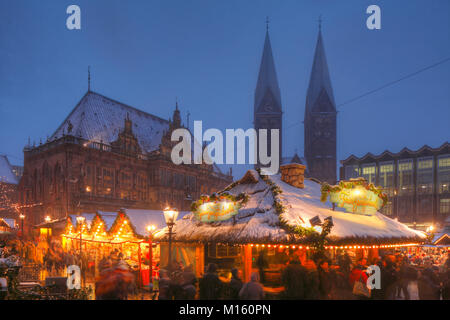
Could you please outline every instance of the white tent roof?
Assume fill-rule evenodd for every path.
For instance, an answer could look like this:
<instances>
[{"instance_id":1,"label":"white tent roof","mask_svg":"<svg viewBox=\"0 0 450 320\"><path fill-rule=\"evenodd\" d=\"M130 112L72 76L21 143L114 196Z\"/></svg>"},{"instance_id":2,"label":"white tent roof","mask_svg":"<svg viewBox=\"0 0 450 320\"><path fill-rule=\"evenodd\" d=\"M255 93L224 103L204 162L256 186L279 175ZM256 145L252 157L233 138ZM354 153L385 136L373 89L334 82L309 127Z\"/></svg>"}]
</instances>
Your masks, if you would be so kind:
<instances>
[{"instance_id":1,"label":"white tent roof","mask_svg":"<svg viewBox=\"0 0 450 320\"><path fill-rule=\"evenodd\" d=\"M340 210L332 211L330 204L320 202L321 192L321 185L309 180L305 180L305 189L299 189L281 181L280 174L269 177L282 191L278 196L286 210L279 216L273 206L273 197L269 185L260 178L257 172L250 170L251 174L259 179L257 183L239 184L227 192L234 195L244 192L249 195L249 200L239 211L235 218L223 222L207 223L199 222L192 212L177 222L174 228L175 239L181 241L206 241L239 243L248 242L302 242L300 238L281 227L280 220L285 220L288 225L293 227L300 226L310 226L308 220L318 215L322 221L327 217L332 216L334 225L328 238L338 241L344 239L403 239L421 239L425 237L423 233L409 228L405 225L395 220L389 218L378 212L371 216L348 213ZM165 229L156 234L156 238L165 239Z\"/></svg>"}]
</instances>

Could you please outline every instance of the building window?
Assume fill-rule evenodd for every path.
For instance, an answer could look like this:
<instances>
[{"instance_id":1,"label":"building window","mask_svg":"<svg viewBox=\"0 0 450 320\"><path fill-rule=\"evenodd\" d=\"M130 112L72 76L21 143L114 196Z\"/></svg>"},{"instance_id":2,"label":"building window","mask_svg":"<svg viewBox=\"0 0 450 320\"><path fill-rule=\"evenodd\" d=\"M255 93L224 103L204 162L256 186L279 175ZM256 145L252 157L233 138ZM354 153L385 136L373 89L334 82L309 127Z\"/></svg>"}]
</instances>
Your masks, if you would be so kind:
<instances>
[{"instance_id":1,"label":"building window","mask_svg":"<svg viewBox=\"0 0 450 320\"><path fill-rule=\"evenodd\" d=\"M419 158L417 162L417 194L428 194L433 193L433 159L428 157L429 158Z\"/></svg>"},{"instance_id":2,"label":"building window","mask_svg":"<svg viewBox=\"0 0 450 320\"><path fill-rule=\"evenodd\" d=\"M449 215L450 213L450 199L440 199L440 208L439 210L440 214L445 215Z\"/></svg>"},{"instance_id":3,"label":"building window","mask_svg":"<svg viewBox=\"0 0 450 320\"><path fill-rule=\"evenodd\" d=\"M438 174L437 178L438 182L438 192L441 194L450 192L450 155L444 155L438 157Z\"/></svg>"},{"instance_id":4,"label":"building window","mask_svg":"<svg viewBox=\"0 0 450 320\"><path fill-rule=\"evenodd\" d=\"M345 167L345 179L356 178L360 176L360 170L358 165L348 165L346 166Z\"/></svg>"},{"instance_id":5,"label":"building window","mask_svg":"<svg viewBox=\"0 0 450 320\"><path fill-rule=\"evenodd\" d=\"M412 193L414 189L413 178L413 161L412 159L408 159L406 160L400 160L398 164L398 177L399 195L406 195Z\"/></svg>"},{"instance_id":6,"label":"building window","mask_svg":"<svg viewBox=\"0 0 450 320\"><path fill-rule=\"evenodd\" d=\"M413 202L412 197L402 197L398 198L398 215L401 216L412 216L413 214Z\"/></svg>"},{"instance_id":7,"label":"building window","mask_svg":"<svg viewBox=\"0 0 450 320\"><path fill-rule=\"evenodd\" d=\"M433 210L433 206L432 195L421 195L423 196L418 196L417 201L417 211L419 215L432 215Z\"/></svg>"},{"instance_id":8,"label":"building window","mask_svg":"<svg viewBox=\"0 0 450 320\"><path fill-rule=\"evenodd\" d=\"M364 177L367 181L369 183L376 183L376 164L372 163L373 164L368 164L362 165L362 177Z\"/></svg>"},{"instance_id":9,"label":"building window","mask_svg":"<svg viewBox=\"0 0 450 320\"><path fill-rule=\"evenodd\" d=\"M379 185L383 188L385 193L389 196L393 196L394 194L394 162L392 161L390 162L386 162L380 163L379 170Z\"/></svg>"}]
</instances>

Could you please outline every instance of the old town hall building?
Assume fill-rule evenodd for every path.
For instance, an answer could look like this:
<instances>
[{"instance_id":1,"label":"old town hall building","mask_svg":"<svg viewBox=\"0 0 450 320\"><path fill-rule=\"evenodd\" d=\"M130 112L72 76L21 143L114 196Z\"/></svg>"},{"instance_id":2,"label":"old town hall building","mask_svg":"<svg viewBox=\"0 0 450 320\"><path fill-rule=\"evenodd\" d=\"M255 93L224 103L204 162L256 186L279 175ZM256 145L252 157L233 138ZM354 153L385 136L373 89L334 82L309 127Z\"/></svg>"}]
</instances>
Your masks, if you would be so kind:
<instances>
[{"instance_id":1,"label":"old town hall building","mask_svg":"<svg viewBox=\"0 0 450 320\"><path fill-rule=\"evenodd\" d=\"M304 158L300 158L297 154L292 157L282 157L282 107L281 98L268 30L267 30L254 99L254 127L257 131L261 129L279 129L279 145L280 161L285 162L301 162L306 165L306 176L331 183L335 183L337 179L337 157L336 152L337 136L336 131L337 119L337 113L324 47L321 30L319 25L319 31L306 99L304 119ZM270 151L270 138L267 147ZM256 166L261 166L259 162Z\"/></svg>"},{"instance_id":2,"label":"old town hall building","mask_svg":"<svg viewBox=\"0 0 450 320\"><path fill-rule=\"evenodd\" d=\"M221 189L232 182L232 176L221 172L215 165L173 164L170 157L172 148L171 133L174 129L182 127L180 113L177 104L171 120L166 120L88 90L81 100L55 132L46 142L37 146L27 145L24 150L24 172L19 187L21 204L26 207L24 214L33 219L32 223L36 224L42 222L45 216L49 216L53 219L64 218L67 214L102 211L116 211L122 208L151 209L162 209L168 205L181 210L188 210L191 202L202 194L208 194Z\"/></svg>"}]
</instances>

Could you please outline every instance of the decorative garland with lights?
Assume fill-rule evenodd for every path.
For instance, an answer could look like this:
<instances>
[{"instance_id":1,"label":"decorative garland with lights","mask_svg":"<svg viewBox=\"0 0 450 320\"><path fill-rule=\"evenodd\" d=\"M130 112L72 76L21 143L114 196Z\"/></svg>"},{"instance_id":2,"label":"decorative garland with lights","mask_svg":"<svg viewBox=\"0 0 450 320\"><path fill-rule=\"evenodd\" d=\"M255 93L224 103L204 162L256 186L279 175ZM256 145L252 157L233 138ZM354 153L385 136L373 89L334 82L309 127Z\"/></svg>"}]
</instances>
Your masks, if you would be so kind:
<instances>
[{"instance_id":1,"label":"decorative garland with lights","mask_svg":"<svg viewBox=\"0 0 450 320\"><path fill-rule=\"evenodd\" d=\"M330 185L326 182L322 183L321 190L321 201L326 202L328 197L331 192L340 192L344 189L352 189L358 187L362 187L369 191L371 191L377 195L383 202L383 206L387 204L388 200L388 196L383 192L383 188L377 187L372 183L368 184L365 178L359 177L360 178L353 179L353 178L348 181L340 181L338 185Z\"/></svg>"},{"instance_id":2,"label":"decorative garland with lights","mask_svg":"<svg viewBox=\"0 0 450 320\"><path fill-rule=\"evenodd\" d=\"M225 201L238 202L242 205L243 205L248 202L249 197L246 193L242 193L238 194L240 195L234 196L226 192L223 192L219 193L214 193L209 196L207 195L201 195L199 200L192 202L191 207L191 211L194 212L203 204L205 203L212 202Z\"/></svg>"},{"instance_id":3,"label":"decorative garland with lights","mask_svg":"<svg viewBox=\"0 0 450 320\"><path fill-rule=\"evenodd\" d=\"M273 199L273 206L276 212L279 216L280 226L287 231L298 235L301 237L305 237L314 242L315 235L319 235L317 231L312 227L308 228L301 226L293 226L289 225L285 219L280 215L286 211L286 210L278 196L282 192L281 188L277 185L270 179L268 175L262 175L260 168L255 169L263 180L263 181L268 184L272 193Z\"/></svg>"}]
</instances>

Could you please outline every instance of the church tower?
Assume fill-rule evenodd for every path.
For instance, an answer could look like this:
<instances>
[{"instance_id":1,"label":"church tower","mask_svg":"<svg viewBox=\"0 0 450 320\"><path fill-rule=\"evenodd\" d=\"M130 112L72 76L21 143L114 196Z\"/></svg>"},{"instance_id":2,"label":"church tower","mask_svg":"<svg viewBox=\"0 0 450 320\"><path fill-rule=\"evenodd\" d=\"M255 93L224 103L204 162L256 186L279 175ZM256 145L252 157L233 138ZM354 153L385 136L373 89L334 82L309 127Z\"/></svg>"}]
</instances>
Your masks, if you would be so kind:
<instances>
[{"instance_id":1,"label":"church tower","mask_svg":"<svg viewBox=\"0 0 450 320\"><path fill-rule=\"evenodd\" d=\"M279 160L281 163L282 147L282 111L281 98L270 41L268 27L268 21L267 23L266 34L263 52L259 72L254 98L254 127L258 136L257 157L258 161L255 167L265 166L260 164L259 157L259 129L267 129L267 147L269 156L271 152L271 129L279 129L279 137L278 141L279 147Z\"/></svg>"},{"instance_id":2,"label":"church tower","mask_svg":"<svg viewBox=\"0 0 450 320\"><path fill-rule=\"evenodd\" d=\"M316 45L314 58L306 100L304 123L304 154L307 164L308 177L314 178L331 183L335 183L337 178L336 169L336 150L337 136L336 132L337 120L337 114L333 92L325 54L320 24L319 31Z\"/></svg>"}]
</instances>

